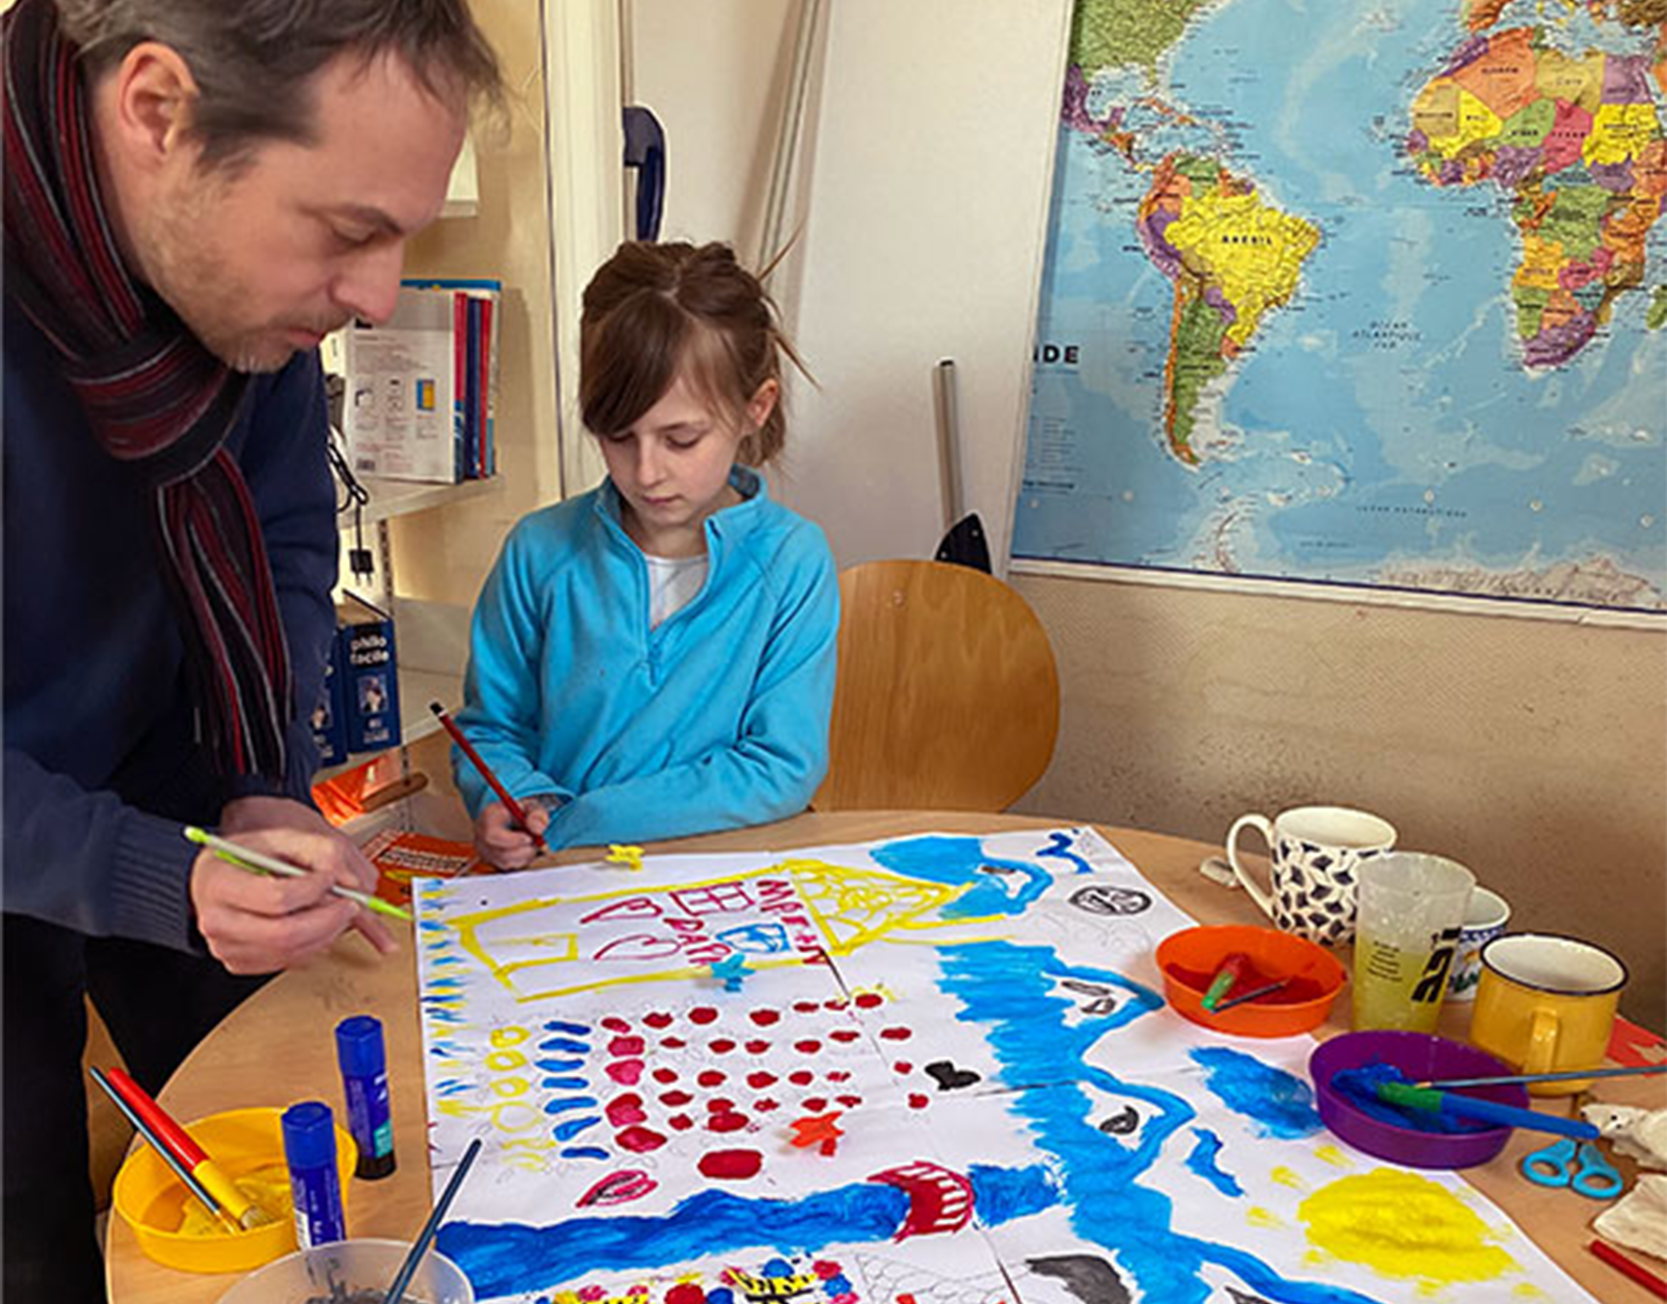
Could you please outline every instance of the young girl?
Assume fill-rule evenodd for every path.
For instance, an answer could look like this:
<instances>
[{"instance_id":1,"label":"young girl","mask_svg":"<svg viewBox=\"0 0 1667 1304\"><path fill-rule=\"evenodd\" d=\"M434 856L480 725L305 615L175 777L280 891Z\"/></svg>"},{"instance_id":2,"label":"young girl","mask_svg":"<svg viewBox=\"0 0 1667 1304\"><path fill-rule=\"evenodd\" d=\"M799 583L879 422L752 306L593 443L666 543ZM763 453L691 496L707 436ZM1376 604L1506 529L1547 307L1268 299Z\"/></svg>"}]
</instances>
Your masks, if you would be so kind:
<instances>
[{"instance_id":1,"label":"young girl","mask_svg":"<svg viewBox=\"0 0 1667 1304\"><path fill-rule=\"evenodd\" d=\"M585 425L599 440L609 476L597 490L526 516L512 531L477 603L460 726L551 848L659 839L776 820L804 809L824 774L835 669L839 593L831 554L819 528L772 501L755 470L781 452L786 429L780 398L782 340L771 300L725 245L627 243L600 269L584 292L581 328L580 409ZM480 854L503 869L521 867L538 852L530 833L517 826L472 765L454 747L453 773L473 815Z\"/></svg>"}]
</instances>

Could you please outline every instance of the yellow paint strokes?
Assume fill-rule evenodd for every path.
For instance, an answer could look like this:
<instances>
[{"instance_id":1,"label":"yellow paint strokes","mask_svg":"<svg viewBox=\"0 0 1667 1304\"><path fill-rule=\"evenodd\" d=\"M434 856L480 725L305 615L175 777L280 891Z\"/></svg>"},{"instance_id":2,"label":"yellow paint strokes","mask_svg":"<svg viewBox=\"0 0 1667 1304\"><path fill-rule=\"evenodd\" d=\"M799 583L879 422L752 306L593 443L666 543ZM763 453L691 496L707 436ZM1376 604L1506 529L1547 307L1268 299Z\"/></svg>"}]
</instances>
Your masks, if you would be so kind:
<instances>
[{"instance_id":1,"label":"yellow paint strokes","mask_svg":"<svg viewBox=\"0 0 1667 1304\"><path fill-rule=\"evenodd\" d=\"M1261 1206L1253 1206L1246 1210L1246 1220L1251 1226L1266 1229L1277 1229L1286 1226L1285 1221L1275 1213Z\"/></svg>"},{"instance_id":2,"label":"yellow paint strokes","mask_svg":"<svg viewBox=\"0 0 1667 1304\"><path fill-rule=\"evenodd\" d=\"M1491 1242L1493 1234L1476 1214L1443 1185L1416 1173L1379 1167L1366 1174L1344 1177L1314 1192L1297 1209L1311 1245L1345 1261L1367 1266L1388 1277L1419 1280L1423 1286L1436 1287L1452 1283L1491 1281L1521 1268L1508 1253Z\"/></svg>"},{"instance_id":3,"label":"yellow paint strokes","mask_svg":"<svg viewBox=\"0 0 1667 1304\"><path fill-rule=\"evenodd\" d=\"M1307 1187L1306 1181L1292 1169L1283 1165L1278 1165L1271 1170L1270 1177L1276 1183L1294 1189L1302 1190Z\"/></svg>"},{"instance_id":4,"label":"yellow paint strokes","mask_svg":"<svg viewBox=\"0 0 1667 1304\"><path fill-rule=\"evenodd\" d=\"M1599 106L1582 148L1582 158L1587 165L1623 163L1642 155L1650 142L1661 137L1662 129L1653 103L1606 103Z\"/></svg>"},{"instance_id":5,"label":"yellow paint strokes","mask_svg":"<svg viewBox=\"0 0 1667 1304\"><path fill-rule=\"evenodd\" d=\"M639 872L643 869L644 851L641 846L633 845L610 844L606 862L610 864L622 865L632 872Z\"/></svg>"},{"instance_id":6,"label":"yellow paint strokes","mask_svg":"<svg viewBox=\"0 0 1667 1304\"><path fill-rule=\"evenodd\" d=\"M1523 1282L1515 1286L1512 1291L1512 1297L1525 1300L1541 1300L1550 1298L1543 1289L1531 1282Z\"/></svg>"},{"instance_id":7,"label":"yellow paint strokes","mask_svg":"<svg viewBox=\"0 0 1667 1304\"><path fill-rule=\"evenodd\" d=\"M1354 1166L1353 1161L1346 1153L1337 1146L1332 1144L1323 1144L1316 1147L1313 1153L1321 1161L1336 1167L1345 1168L1350 1168Z\"/></svg>"},{"instance_id":8,"label":"yellow paint strokes","mask_svg":"<svg viewBox=\"0 0 1667 1304\"><path fill-rule=\"evenodd\" d=\"M705 921L713 930L772 921L780 916L762 908L761 880L790 880L794 895L775 898L777 905L800 907L817 946L832 955L844 955L873 942L898 936L908 929L937 930L936 942L966 941L965 930L993 920L926 920L966 890L878 870L852 868L791 857L771 866L694 882L647 888L630 888L582 896L539 898L452 917L458 944L522 1003L627 984L710 977L710 958L686 959L680 933L664 921ZM748 965L755 970L802 965L806 955L801 948L773 959L749 952ZM611 945L620 948L606 955L597 949Z\"/></svg>"}]
</instances>

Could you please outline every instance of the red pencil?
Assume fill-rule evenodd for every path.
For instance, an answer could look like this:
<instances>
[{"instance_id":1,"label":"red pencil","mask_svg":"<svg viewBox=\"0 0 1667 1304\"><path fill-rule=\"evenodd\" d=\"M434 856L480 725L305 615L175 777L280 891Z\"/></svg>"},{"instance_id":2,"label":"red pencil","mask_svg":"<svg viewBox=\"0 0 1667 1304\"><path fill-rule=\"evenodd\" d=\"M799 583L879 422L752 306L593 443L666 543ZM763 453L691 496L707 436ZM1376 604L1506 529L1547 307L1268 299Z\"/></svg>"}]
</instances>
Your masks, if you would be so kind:
<instances>
[{"instance_id":1,"label":"red pencil","mask_svg":"<svg viewBox=\"0 0 1667 1304\"><path fill-rule=\"evenodd\" d=\"M1667 1299L1667 1282L1657 1275L1611 1247L1607 1243L1593 1239L1587 1247L1591 1253L1618 1270L1657 1297Z\"/></svg>"},{"instance_id":2,"label":"red pencil","mask_svg":"<svg viewBox=\"0 0 1667 1304\"><path fill-rule=\"evenodd\" d=\"M435 714L442 726L497 795L515 822L532 837L536 845L542 850L548 849L541 835L531 829L525 809L512 797L440 703L436 701L430 703L430 710Z\"/></svg>"}]
</instances>

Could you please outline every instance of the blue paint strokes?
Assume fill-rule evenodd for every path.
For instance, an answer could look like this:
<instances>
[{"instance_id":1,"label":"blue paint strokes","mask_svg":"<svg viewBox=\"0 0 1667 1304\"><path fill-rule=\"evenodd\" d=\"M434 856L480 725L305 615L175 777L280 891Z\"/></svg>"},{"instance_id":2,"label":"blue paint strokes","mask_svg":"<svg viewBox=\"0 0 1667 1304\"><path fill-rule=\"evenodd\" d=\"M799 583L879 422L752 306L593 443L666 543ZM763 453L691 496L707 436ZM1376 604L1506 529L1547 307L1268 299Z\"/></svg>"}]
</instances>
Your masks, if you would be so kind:
<instances>
[{"instance_id":1,"label":"blue paint strokes","mask_svg":"<svg viewBox=\"0 0 1667 1304\"><path fill-rule=\"evenodd\" d=\"M1234 1177L1221 1169L1217 1163L1217 1157L1223 1145L1219 1136L1209 1129L1194 1127L1195 1145L1185 1161L1187 1167L1208 1182L1224 1195L1238 1198L1244 1192Z\"/></svg>"},{"instance_id":2,"label":"blue paint strokes","mask_svg":"<svg viewBox=\"0 0 1667 1304\"><path fill-rule=\"evenodd\" d=\"M1229 1109L1256 1122L1263 1136L1293 1139L1314 1135L1324 1127L1313 1105L1311 1085L1289 1073L1266 1064L1245 1053L1226 1047L1201 1047L1190 1052L1193 1060L1207 1071L1206 1085Z\"/></svg>"},{"instance_id":3,"label":"blue paint strokes","mask_svg":"<svg viewBox=\"0 0 1667 1304\"><path fill-rule=\"evenodd\" d=\"M572 1059L544 1058L534 1061L534 1066L543 1071L555 1073L564 1073L571 1072L581 1069L585 1062L581 1059Z\"/></svg>"},{"instance_id":4,"label":"blue paint strokes","mask_svg":"<svg viewBox=\"0 0 1667 1304\"><path fill-rule=\"evenodd\" d=\"M1055 831L1048 845L1036 852L1037 858L1056 858L1063 859L1075 865L1077 874L1093 873L1093 868L1086 860L1071 849L1074 845L1074 836L1066 831Z\"/></svg>"},{"instance_id":5,"label":"blue paint strokes","mask_svg":"<svg viewBox=\"0 0 1667 1304\"><path fill-rule=\"evenodd\" d=\"M558 1098L547 1102L543 1107L543 1111L549 1114L568 1112L579 1109L593 1109L597 1107L598 1103L594 1097L586 1096Z\"/></svg>"},{"instance_id":6,"label":"blue paint strokes","mask_svg":"<svg viewBox=\"0 0 1667 1304\"><path fill-rule=\"evenodd\" d=\"M574 1159L599 1160L606 1160L611 1157L607 1150L596 1147L574 1147L561 1150L560 1157Z\"/></svg>"},{"instance_id":7,"label":"blue paint strokes","mask_svg":"<svg viewBox=\"0 0 1667 1304\"><path fill-rule=\"evenodd\" d=\"M543 1078L540 1085L546 1088L580 1091L584 1091L592 1085L587 1078L575 1076L555 1076Z\"/></svg>"},{"instance_id":8,"label":"blue paint strokes","mask_svg":"<svg viewBox=\"0 0 1667 1304\"><path fill-rule=\"evenodd\" d=\"M426 932L445 932L449 926L443 923L436 921L425 920L419 924L420 929Z\"/></svg>"},{"instance_id":9,"label":"blue paint strokes","mask_svg":"<svg viewBox=\"0 0 1667 1304\"><path fill-rule=\"evenodd\" d=\"M552 1130L552 1136L557 1140L563 1142L569 1141L591 1127L597 1125L601 1120L598 1116L594 1116L564 1121L556 1125Z\"/></svg>"},{"instance_id":10,"label":"blue paint strokes","mask_svg":"<svg viewBox=\"0 0 1667 1304\"><path fill-rule=\"evenodd\" d=\"M592 1030L590 1025L551 1019L544 1024L544 1028L548 1031L572 1034L576 1036L582 1036L589 1035Z\"/></svg>"},{"instance_id":11,"label":"blue paint strokes","mask_svg":"<svg viewBox=\"0 0 1667 1304\"><path fill-rule=\"evenodd\" d=\"M588 1043L558 1036L550 1038L538 1043L538 1049L544 1051L555 1051L577 1055L583 1055L588 1054L591 1048Z\"/></svg>"},{"instance_id":12,"label":"blue paint strokes","mask_svg":"<svg viewBox=\"0 0 1667 1304\"><path fill-rule=\"evenodd\" d=\"M987 856L978 838L931 835L883 844L870 850L873 858L887 868L901 874L967 890L943 907L940 914L947 919L1001 915L1018 916L1052 884L1046 872L1027 862Z\"/></svg>"}]
</instances>

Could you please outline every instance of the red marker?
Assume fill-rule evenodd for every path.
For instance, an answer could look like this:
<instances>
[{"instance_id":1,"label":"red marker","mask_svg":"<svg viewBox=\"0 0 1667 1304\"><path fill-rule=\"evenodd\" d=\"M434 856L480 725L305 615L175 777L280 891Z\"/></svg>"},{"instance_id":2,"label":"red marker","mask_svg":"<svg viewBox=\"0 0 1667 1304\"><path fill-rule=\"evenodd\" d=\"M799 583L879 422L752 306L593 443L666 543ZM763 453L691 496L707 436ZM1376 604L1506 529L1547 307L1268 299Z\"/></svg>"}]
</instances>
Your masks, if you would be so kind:
<instances>
[{"instance_id":1,"label":"red marker","mask_svg":"<svg viewBox=\"0 0 1667 1304\"><path fill-rule=\"evenodd\" d=\"M430 708L448 734L470 761L499 798L514 821L531 836L541 852L548 850L542 836L531 829L525 810L509 793L440 703L436 701L430 703Z\"/></svg>"},{"instance_id":2,"label":"red marker","mask_svg":"<svg viewBox=\"0 0 1667 1304\"><path fill-rule=\"evenodd\" d=\"M1667 1300L1667 1282L1646 1268L1599 1240L1592 1240L1588 1245L1589 1252L1618 1270L1655 1296Z\"/></svg>"}]
</instances>

